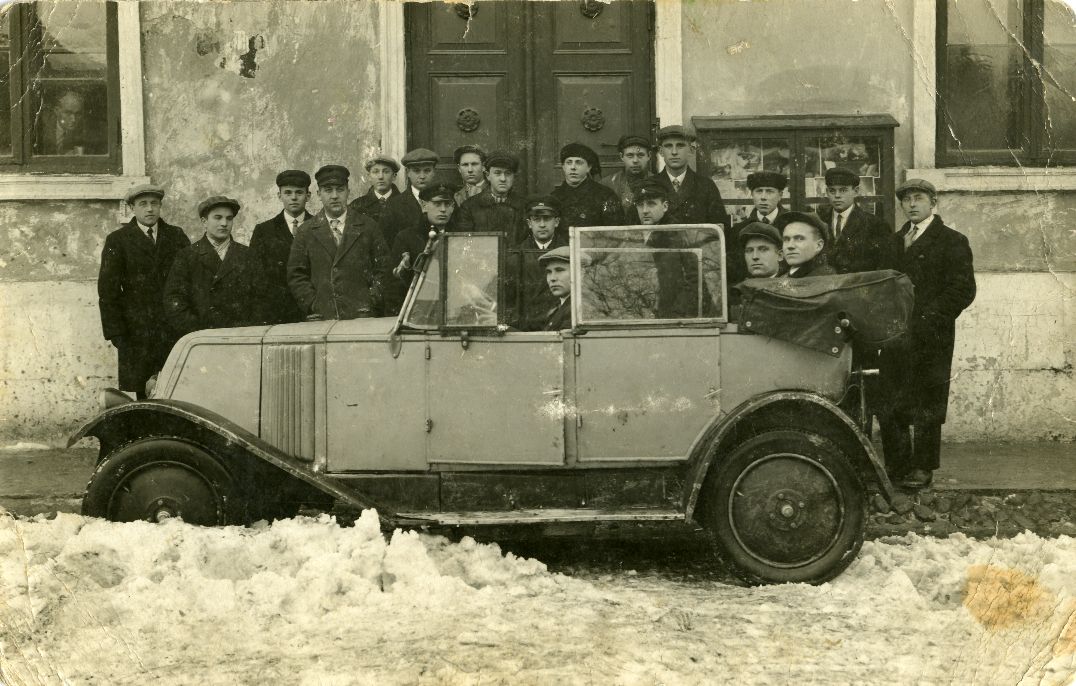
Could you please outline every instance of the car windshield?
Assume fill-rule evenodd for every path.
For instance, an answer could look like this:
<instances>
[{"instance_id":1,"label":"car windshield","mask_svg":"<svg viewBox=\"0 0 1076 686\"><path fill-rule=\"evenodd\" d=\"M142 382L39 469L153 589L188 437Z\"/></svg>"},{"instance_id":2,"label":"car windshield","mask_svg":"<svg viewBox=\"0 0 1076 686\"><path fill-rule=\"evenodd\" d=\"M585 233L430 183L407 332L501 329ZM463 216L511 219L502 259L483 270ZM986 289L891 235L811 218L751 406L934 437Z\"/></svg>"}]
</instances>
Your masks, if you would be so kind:
<instances>
[{"instance_id":1,"label":"car windshield","mask_svg":"<svg viewBox=\"0 0 1076 686\"><path fill-rule=\"evenodd\" d=\"M623 227L590 227L573 229L573 290L578 324L651 323L690 321L725 321L724 247L722 231L715 225L658 225Z\"/></svg>"},{"instance_id":2,"label":"car windshield","mask_svg":"<svg viewBox=\"0 0 1076 686\"><path fill-rule=\"evenodd\" d=\"M494 327L499 323L500 299L499 285L500 237L495 234L443 234L434 248L414 290L404 321L410 328L431 329L442 327Z\"/></svg>"}]
</instances>

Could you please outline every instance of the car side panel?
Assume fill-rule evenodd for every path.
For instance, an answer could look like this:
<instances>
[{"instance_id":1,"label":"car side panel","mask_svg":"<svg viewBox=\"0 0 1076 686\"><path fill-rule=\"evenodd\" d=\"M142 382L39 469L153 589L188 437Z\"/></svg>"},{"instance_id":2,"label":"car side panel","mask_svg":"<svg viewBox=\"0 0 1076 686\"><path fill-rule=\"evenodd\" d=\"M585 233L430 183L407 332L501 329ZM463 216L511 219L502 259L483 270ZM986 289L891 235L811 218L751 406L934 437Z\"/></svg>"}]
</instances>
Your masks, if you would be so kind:
<instances>
[{"instance_id":1,"label":"car side panel","mask_svg":"<svg viewBox=\"0 0 1076 686\"><path fill-rule=\"evenodd\" d=\"M839 401L846 388L848 373L850 369L851 346L847 346L839 356L831 356L790 343L759 335L726 332L722 336L722 390L720 396L722 408L732 408L757 395L774 391L802 390L819 394L835 402Z\"/></svg>"},{"instance_id":2,"label":"car side panel","mask_svg":"<svg viewBox=\"0 0 1076 686\"><path fill-rule=\"evenodd\" d=\"M163 389L160 397L192 403L227 418L244 429L255 434L259 432L260 414L261 348L260 339L245 340L237 338L229 340L200 341L182 347L179 360L169 360L179 372L172 387Z\"/></svg>"}]
</instances>

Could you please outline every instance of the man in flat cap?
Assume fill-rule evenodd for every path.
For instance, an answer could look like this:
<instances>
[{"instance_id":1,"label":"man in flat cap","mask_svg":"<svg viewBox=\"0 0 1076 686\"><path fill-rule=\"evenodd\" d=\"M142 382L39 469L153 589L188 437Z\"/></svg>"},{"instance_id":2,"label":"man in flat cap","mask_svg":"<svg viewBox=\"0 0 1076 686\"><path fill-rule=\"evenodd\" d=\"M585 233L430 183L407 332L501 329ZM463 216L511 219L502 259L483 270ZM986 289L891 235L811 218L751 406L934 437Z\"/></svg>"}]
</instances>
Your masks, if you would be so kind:
<instances>
[{"instance_id":1,"label":"man in flat cap","mask_svg":"<svg viewBox=\"0 0 1076 686\"><path fill-rule=\"evenodd\" d=\"M829 203L819 208L819 216L829 227L831 241L827 251L829 264L839 273L861 272L895 268L898 256L893 231L885 221L859 208L856 201L860 191L860 178L854 171L835 166L825 171L826 193Z\"/></svg>"},{"instance_id":2,"label":"man in flat cap","mask_svg":"<svg viewBox=\"0 0 1076 686\"><path fill-rule=\"evenodd\" d=\"M727 234L727 243L726 250L730 251L740 244L739 233L748 224L759 222L771 225L775 225L778 216L789 211L780 204L784 190L787 186L787 178L782 174L772 171L757 171L748 175L746 182L751 195L753 208L745 219L733 226ZM745 263L739 260L728 260L728 285L736 284L748 277Z\"/></svg>"},{"instance_id":3,"label":"man in flat cap","mask_svg":"<svg viewBox=\"0 0 1076 686\"><path fill-rule=\"evenodd\" d=\"M378 155L366 161L364 166L370 186L366 193L353 200L349 205L349 211L367 215L376 223L380 223L382 214L389 201L401 192L394 183L400 165L391 157L384 155Z\"/></svg>"},{"instance_id":4,"label":"man in flat cap","mask_svg":"<svg viewBox=\"0 0 1076 686\"><path fill-rule=\"evenodd\" d=\"M897 234L897 268L910 278L915 288L915 299L905 345L883 349L881 357L881 384L883 388L884 407L879 416L886 466L892 478L901 486L911 489L925 488L931 484L933 472L940 464L941 427L946 418L955 336L955 320L974 300L976 292L972 253L967 237L947 226L935 212L938 196L933 185L923 179L909 179L896 188L896 195L908 220Z\"/></svg>"},{"instance_id":5,"label":"man in flat cap","mask_svg":"<svg viewBox=\"0 0 1076 686\"><path fill-rule=\"evenodd\" d=\"M696 134L681 125L665 126L657 132L658 149L665 165L664 169L654 177L665 186L669 201L668 223L713 223L721 225L726 232L730 228L730 221L719 191L712 180L700 177L688 164Z\"/></svg>"},{"instance_id":6,"label":"man in flat cap","mask_svg":"<svg viewBox=\"0 0 1076 686\"><path fill-rule=\"evenodd\" d=\"M508 245L515 245L524 239L527 232L524 224L525 198L515 188L520 160L513 154L506 151L493 151L486 158L485 164L486 188L479 193L468 198L459 206L456 230L470 232L505 232Z\"/></svg>"},{"instance_id":7,"label":"man in flat cap","mask_svg":"<svg viewBox=\"0 0 1076 686\"><path fill-rule=\"evenodd\" d=\"M379 316L383 311L383 288L388 272L388 248L377 225L365 215L348 211L349 187L349 169L339 165L327 165L316 171L315 178L323 208L315 218L302 226L293 243L288 265L288 283L306 319L348 319Z\"/></svg>"},{"instance_id":8,"label":"man in flat cap","mask_svg":"<svg viewBox=\"0 0 1076 686\"><path fill-rule=\"evenodd\" d=\"M827 240L827 230L825 224L812 212L789 211L780 215L776 220L775 226L782 232L782 247L783 257L788 266L787 276L794 278L805 278L811 276L831 275L837 273L827 263L824 251Z\"/></svg>"},{"instance_id":9,"label":"man in flat cap","mask_svg":"<svg viewBox=\"0 0 1076 686\"><path fill-rule=\"evenodd\" d=\"M630 216L634 201L632 186L647 177L650 172L651 150L649 139L635 134L627 134L620 138L617 145L619 156L623 167L602 183L616 192L621 201L622 209L626 216Z\"/></svg>"},{"instance_id":10,"label":"man in flat cap","mask_svg":"<svg viewBox=\"0 0 1076 686\"><path fill-rule=\"evenodd\" d=\"M742 271L744 276L734 281L730 278L728 282L728 309L730 318L735 317L735 313L742 300L739 289L731 287L747 278L776 278L787 268L783 260L783 239L781 233L775 226L761 222L751 222L740 226L737 235L738 245L729 246L727 262L729 271L734 262L742 261Z\"/></svg>"},{"instance_id":11,"label":"man in flat cap","mask_svg":"<svg viewBox=\"0 0 1076 686\"><path fill-rule=\"evenodd\" d=\"M198 211L204 231L202 238L179 252L170 271L164 290L164 306L166 317L174 333L180 337L195 330L244 326L266 323L267 318L265 297L268 292L262 262L250 248L232 240L233 222L240 208L239 201L223 196L212 196L199 203Z\"/></svg>"},{"instance_id":12,"label":"man in flat cap","mask_svg":"<svg viewBox=\"0 0 1076 686\"><path fill-rule=\"evenodd\" d=\"M166 323L162 303L163 288L177 253L191 243L183 230L164 221L160 216L164 189L154 185L142 185L131 189L125 196L126 204L133 214L132 219L106 237L102 254L98 283L99 304L103 334L118 350L118 385L121 390L137 393L143 399L147 380L161 368L175 340Z\"/></svg>"},{"instance_id":13,"label":"man in flat cap","mask_svg":"<svg viewBox=\"0 0 1076 686\"><path fill-rule=\"evenodd\" d=\"M390 296L387 314L398 314L414 275L414 267L419 256L424 250L431 231L440 234L455 230L454 214L456 210L455 195L459 189L458 184L443 178L436 178L422 190L419 197L423 208L423 223L416 227L412 227L396 235L390 254L390 262L393 266L392 273L396 278Z\"/></svg>"},{"instance_id":14,"label":"man in flat cap","mask_svg":"<svg viewBox=\"0 0 1076 686\"><path fill-rule=\"evenodd\" d=\"M606 226L623 224L624 216L619 197L614 191L593 179L592 171L599 166L599 159L596 153L586 145L572 142L566 145L560 150L560 159L565 181L554 188L551 194L561 205L561 227L566 236L571 226Z\"/></svg>"},{"instance_id":15,"label":"man in flat cap","mask_svg":"<svg viewBox=\"0 0 1076 686\"><path fill-rule=\"evenodd\" d=\"M548 289L554 301L554 306L541 317L542 325L540 330L551 331L558 331L572 328L571 308L571 287L572 279L570 265L570 249L566 246L554 249L540 256L539 263L544 270Z\"/></svg>"},{"instance_id":16,"label":"man in flat cap","mask_svg":"<svg viewBox=\"0 0 1076 686\"><path fill-rule=\"evenodd\" d=\"M389 246L393 245L396 235L402 231L409 229L420 229L425 221L419 193L433 180L439 157L434 151L424 148L417 148L406 153L402 159L407 179L407 188L387 202L380 218L379 225L382 235Z\"/></svg>"},{"instance_id":17,"label":"man in flat cap","mask_svg":"<svg viewBox=\"0 0 1076 686\"><path fill-rule=\"evenodd\" d=\"M288 286L287 277L287 266L294 236L302 224L313 216L305 209L310 197L310 176L303 170L284 170L276 176L277 196L282 205L282 210L275 216L256 225L250 241L250 249L262 262L267 283L266 306L272 322L277 323L299 322L304 318Z\"/></svg>"},{"instance_id":18,"label":"man in flat cap","mask_svg":"<svg viewBox=\"0 0 1076 686\"><path fill-rule=\"evenodd\" d=\"M485 171L488 165L486 154L478 145L462 145L454 151L454 161L459 172L462 184L455 197L456 207L461 207L466 200L476 196L486 188L486 180Z\"/></svg>"}]
</instances>

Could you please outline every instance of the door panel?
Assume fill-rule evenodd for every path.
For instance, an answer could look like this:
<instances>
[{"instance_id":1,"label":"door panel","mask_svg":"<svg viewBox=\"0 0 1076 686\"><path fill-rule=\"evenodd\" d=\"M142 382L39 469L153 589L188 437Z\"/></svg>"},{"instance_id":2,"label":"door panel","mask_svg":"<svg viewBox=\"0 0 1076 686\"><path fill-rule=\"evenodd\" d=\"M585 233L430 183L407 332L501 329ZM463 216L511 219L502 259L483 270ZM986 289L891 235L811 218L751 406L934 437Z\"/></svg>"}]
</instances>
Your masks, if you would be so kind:
<instances>
[{"instance_id":1,"label":"door panel","mask_svg":"<svg viewBox=\"0 0 1076 686\"><path fill-rule=\"evenodd\" d=\"M719 337L716 329L686 331L664 330L630 332L591 332L577 339L575 406L581 419L577 431L577 448L579 461L616 460L685 459L694 440L719 410Z\"/></svg>"}]
</instances>

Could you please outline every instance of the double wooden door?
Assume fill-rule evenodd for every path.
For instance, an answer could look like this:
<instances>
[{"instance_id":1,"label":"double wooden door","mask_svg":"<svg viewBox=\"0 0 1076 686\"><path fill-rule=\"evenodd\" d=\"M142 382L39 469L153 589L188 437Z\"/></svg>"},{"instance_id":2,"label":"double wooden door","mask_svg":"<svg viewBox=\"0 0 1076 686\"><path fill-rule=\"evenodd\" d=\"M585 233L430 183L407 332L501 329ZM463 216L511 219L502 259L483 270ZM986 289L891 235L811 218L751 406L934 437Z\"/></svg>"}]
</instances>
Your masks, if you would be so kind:
<instances>
[{"instance_id":1,"label":"double wooden door","mask_svg":"<svg viewBox=\"0 0 1076 686\"><path fill-rule=\"evenodd\" d=\"M576 140L596 150L605 170L618 165L616 142L625 132L649 136L654 122L653 3L646 0L529 2L500 0L474 3L410 3L405 7L408 59L408 148L427 147L439 152L443 169L453 168L453 151L462 144L477 144L487 150L508 149L519 155L523 163L521 178L531 192L547 192L561 180L558 155L560 147Z\"/></svg>"}]
</instances>

